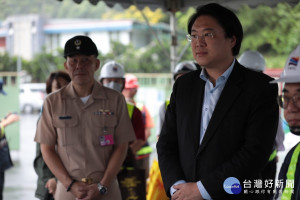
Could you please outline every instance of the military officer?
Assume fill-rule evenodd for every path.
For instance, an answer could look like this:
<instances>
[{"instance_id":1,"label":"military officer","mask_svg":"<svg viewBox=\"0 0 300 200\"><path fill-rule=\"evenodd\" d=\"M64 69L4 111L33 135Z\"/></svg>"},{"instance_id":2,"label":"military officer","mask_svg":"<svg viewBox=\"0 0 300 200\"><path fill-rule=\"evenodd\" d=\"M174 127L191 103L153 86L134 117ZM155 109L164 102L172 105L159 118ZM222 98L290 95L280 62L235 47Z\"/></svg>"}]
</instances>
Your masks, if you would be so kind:
<instances>
[{"instance_id":1,"label":"military officer","mask_svg":"<svg viewBox=\"0 0 300 200\"><path fill-rule=\"evenodd\" d=\"M135 136L128 113L124 97L116 91L102 86L99 82L94 79L94 73L99 67L101 60L97 59L98 53L97 47L89 37L79 35L68 40L65 45L64 52L65 61L64 66L71 78L71 83L59 91L48 95L45 100L40 120L37 127L35 141L40 143L43 157L47 165L58 180L57 189L55 195L55 199L74 200L75 198L80 199L106 200L110 199L121 200L121 197L116 177L125 158L129 142L135 140Z\"/></svg>"}]
</instances>

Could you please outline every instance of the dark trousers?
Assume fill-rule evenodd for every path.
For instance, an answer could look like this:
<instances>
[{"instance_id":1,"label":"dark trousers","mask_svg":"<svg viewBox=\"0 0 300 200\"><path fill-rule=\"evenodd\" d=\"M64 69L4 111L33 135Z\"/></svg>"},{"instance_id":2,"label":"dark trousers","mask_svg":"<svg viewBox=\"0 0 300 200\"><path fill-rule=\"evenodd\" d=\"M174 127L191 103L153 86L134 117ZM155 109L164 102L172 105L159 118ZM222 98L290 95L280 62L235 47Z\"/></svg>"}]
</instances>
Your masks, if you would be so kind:
<instances>
[{"instance_id":1,"label":"dark trousers","mask_svg":"<svg viewBox=\"0 0 300 200\"><path fill-rule=\"evenodd\" d=\"M137 169L141 169L145 170L145 180L147 184L148 175L149 177L149 172L150 168L149 163L150 156L147 156L141 159L136 160L136 167Z\"/></svg>"},{"instance_id":2,"label":"dark trousers","mask_svg":"<svg viewBox=\"0 0 300 200\"><path fill-rule=\"evenodd\" d=\"M3 195L4 181L4 171L3 171L1 172L0 173L0 200L3 200Z\"/></svg>"},{"instance_id":3,"label":"dark trousers","mask_svg":"<svg viewBox=\"0 0 300 200\"><path fill-rule=\"evenodd\" d=\"M150 168L149 164L150 154L149 155L141 159L136 160L136 168L139 169L145 170L145 188L147 188L147 180L149 176L149 172Z\"/></svg>"},{"instance_id":4,"label":"dark trousers","mask_svg":"<svg viewBox=\"0 0 300 200\"><path fill-rule=\"evenodd\" d=\"M274 195L273 192L273 191L275 187L276 171L277 160L275 157L273 160L268 162L268 163L265 167L262 172L262 179L265 180L273 180L273 182L272 189L268 188L264 188L267 190L271 190L271 193L265 193L265 199L268 200L272 200Z\"/></svg>"}]
</instances>

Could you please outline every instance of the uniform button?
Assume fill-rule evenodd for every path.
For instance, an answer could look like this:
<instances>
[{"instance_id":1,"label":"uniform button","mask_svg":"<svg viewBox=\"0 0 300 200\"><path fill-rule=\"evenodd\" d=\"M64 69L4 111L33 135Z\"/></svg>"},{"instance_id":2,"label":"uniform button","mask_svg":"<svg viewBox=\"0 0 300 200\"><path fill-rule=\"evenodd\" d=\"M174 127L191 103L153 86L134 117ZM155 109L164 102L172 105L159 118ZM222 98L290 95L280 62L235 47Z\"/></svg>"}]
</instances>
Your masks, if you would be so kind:
<instances>
[{"instance_id":1,"label":"uniform button","mask_svg":"<svg viewBox=\"0 0 300 200\"><path fill-rule=\"evenodd\" d=\"M205 108L205 111L209 110L207 109L209 108Z\"/></svg>"}]
</instances>

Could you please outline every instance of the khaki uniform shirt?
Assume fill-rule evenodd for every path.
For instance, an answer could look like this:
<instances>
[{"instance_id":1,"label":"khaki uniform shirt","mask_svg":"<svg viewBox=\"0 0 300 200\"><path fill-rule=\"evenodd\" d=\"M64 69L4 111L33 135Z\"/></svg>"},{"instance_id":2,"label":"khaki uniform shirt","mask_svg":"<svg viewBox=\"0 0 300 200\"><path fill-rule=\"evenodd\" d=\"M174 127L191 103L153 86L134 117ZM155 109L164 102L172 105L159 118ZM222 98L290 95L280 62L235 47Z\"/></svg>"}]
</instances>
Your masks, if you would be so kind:
<instances>
[{"instance_id":1,"label":"khaki uniform shirt","mask_svg":"<svg viewBox=\"0 0 300 200\"><path fill-rule=\"evenodd\" d=\"M71 177L79 181L83 178L92 178L97 182L101 181L113 151L113 144L118 144L127 143L135 139L134 131L128 113L125 100L122 94L110 89L104 87L99 83L95 81L91 95L85 105L76 94L71 83L60 90L49 95L45 100L42 113L36 131L35 141L43 144L56 145L58 154L63 164ZM109 192L105 196L109 199L120 199L109 195L118 195L117 181L113 181L110 191L117 191L116 194ZM69 192L66 194L55 194L55 199L74 199L74 196ZM66 188L57 188L57 193L65 193ZM62 187L61 183L57 185Z\"/></svg>"}]
</instances>

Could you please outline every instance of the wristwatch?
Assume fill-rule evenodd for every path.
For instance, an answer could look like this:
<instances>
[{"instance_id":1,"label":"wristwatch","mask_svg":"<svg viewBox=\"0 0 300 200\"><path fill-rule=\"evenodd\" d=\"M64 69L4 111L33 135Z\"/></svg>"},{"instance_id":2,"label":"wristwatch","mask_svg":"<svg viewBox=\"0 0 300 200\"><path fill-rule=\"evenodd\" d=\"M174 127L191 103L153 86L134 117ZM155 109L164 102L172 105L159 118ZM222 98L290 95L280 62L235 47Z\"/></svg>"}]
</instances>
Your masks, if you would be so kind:
<instances>
[{"instance_id":1,"label":"wristwatch","mask_svg":"<svg viewBox=\"0 0 300 200\"><path fill-rule=\"evenodd\" d=\"M99 183L97 184L98 188L98 189L101 195L105 195L107 192L107 188L101 184Z\"/></svg>"}]
</instances>

